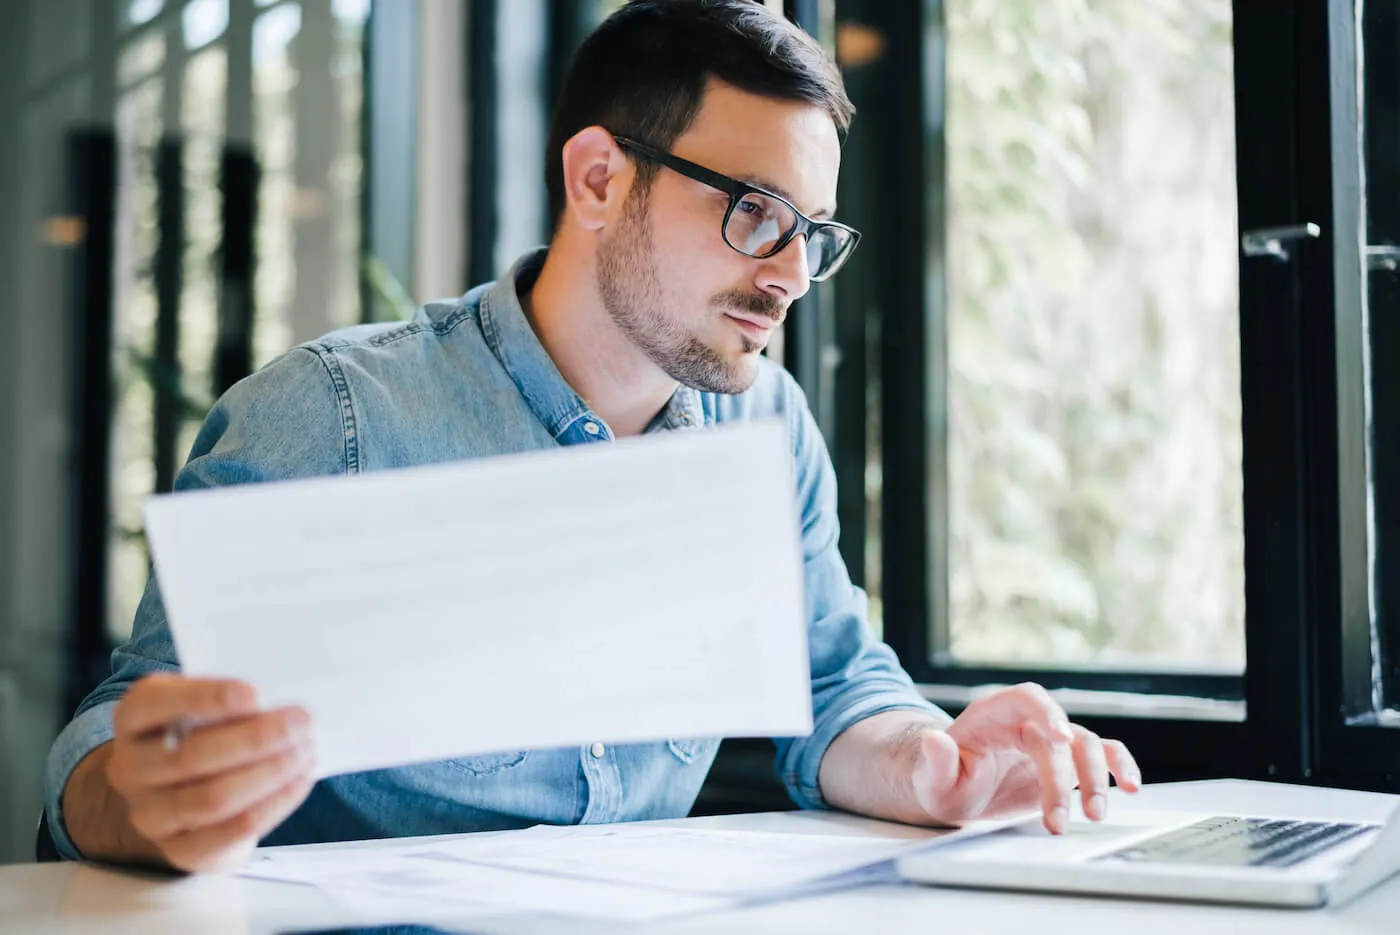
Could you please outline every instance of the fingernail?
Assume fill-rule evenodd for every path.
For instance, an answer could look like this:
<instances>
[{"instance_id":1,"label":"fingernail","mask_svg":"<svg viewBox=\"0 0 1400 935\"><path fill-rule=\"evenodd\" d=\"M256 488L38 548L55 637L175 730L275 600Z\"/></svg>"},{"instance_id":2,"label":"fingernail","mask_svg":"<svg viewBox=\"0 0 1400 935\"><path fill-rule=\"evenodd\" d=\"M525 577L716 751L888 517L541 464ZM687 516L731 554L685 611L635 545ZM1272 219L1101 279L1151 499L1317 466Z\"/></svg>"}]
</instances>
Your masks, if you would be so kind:
<instances>
[{"instance_id":1,"label":"fingernail","mask_svg":"<svg viewBox=\"0 0 1400 935\"><path fill-rule=\"evenodd\" d=\"M1059 739L1064 740L1073 740L1073 734L1071 727L1068 721L1061 718L1056 718L1052 723L1052 728L1056 733Z\"/></svg>"},{"instance_id":2,"label":"fingernail","mask_svg":"<svg viewBox=\"0 0 1400 935\"><path fill-rule=\"evenodd\" d=\"M1102 819L1106 813L1106 796L1099 794L1095 794L1089 799L1086 809L1086 814L1093 819Z\"/></svg>"},{"instance_id":3,"label":"fingernail","mask_svg":"<svg viewBox=\"0 0 1400 935\"><path fill-rule=\"evenodd\" d=\"M1068 818L1068 812L1066 808L1062 806L1057 806L1051 810L1049 817L1049 830L1056 834L1060 834L1064 832L1067 826Z\"/></svg>"}]
</instances>

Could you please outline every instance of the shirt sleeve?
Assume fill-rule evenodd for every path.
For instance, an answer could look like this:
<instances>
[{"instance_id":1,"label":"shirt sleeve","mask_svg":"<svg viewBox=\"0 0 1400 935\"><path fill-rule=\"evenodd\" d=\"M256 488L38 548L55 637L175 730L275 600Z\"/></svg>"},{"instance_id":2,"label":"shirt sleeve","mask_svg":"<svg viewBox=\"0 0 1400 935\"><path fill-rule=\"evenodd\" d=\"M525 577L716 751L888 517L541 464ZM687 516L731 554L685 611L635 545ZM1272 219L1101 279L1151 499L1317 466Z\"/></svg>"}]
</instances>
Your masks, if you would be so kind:
<instances>
[{"instance_id":1,"label":"shirt sleeve","mask_svg":"<svg viewBox=\"0 0 1400 935\"><path fill-rule=\"evenodd\" d=\"M176 491L347 471L356 448L355 425L333 363L319 352L299 347L230 389L211 410L195 442L189 461L174 480ZM118 700L135 681L154 672L177 671L178 665L155 574L151 575L135 615L130 639L112 652L112 673L83 700L50 749L45 768L45 810L49 831L59 854L66 859L83 858L68 834L62 808L63 793L74 769L88 754L113 737L112 714Z\"/></svg>"},{"instance_id":2,"label":"shirt sleeve","mask_svg":"<svg viewBox=\"0 0 1400 935\"><path fill-rule=\"evenodd\" d=\"M796 463L797 496L802 525L806 611L810 623L809 636L814 727L810 736L777 739L779 773L792 799L803 808L826 808L818 782L821 761L833 740L854 723L886 710L917 709L952 723L947 714L923 698L889 646L873 637L868 624L866 594L852 583L838 547L839 531L836 510L836 478L826 446L800 390L792 383L788 411Z\"/></svg>"}]
</instances>

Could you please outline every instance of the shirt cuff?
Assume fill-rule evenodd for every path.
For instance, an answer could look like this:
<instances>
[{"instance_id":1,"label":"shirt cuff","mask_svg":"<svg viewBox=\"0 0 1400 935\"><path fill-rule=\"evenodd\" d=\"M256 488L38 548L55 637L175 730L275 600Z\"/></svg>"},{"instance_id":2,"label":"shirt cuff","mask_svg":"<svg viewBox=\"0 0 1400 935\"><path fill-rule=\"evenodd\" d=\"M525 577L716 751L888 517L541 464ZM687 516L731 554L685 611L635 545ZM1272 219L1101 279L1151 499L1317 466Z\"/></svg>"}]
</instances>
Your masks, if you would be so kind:
<instances>
[{"instance_id":1,"label":"shirt cuff","mask_svg":"<svg viewBox=\"0 0 1400 935\"><path fill-rule=\"evenodd\" d=\"M790 750L785 762L782 779L793 801L800 807L806 809L825 809L830 807L823 798L819 786L819 771L822 760L831 743L850 726L869 717L886 711L903 709L916 710L952 721L946 713L931 703L910 697L906 687L900 686L899 690L884 691L866 696L852 703L838 714L821 720L812 734L797 741Z\"/></svg>"},{"instance_id":2,"label":"shirt cuff","mask_svg":"<svg viewBox=\"0 0 1400 935\"><path fill-rule=\"evenodd\" d=\"M59 735L49 753L46 770L46 789L45 806L48 828L58 853L66 860L82 860L83 856L73 843L67 832L62 807L63 794L72 772L83 759L96 748L114 737L113 712L117 702L113 699L96 705L84 711L70 722Z\"/></svg>"}]
</instances>

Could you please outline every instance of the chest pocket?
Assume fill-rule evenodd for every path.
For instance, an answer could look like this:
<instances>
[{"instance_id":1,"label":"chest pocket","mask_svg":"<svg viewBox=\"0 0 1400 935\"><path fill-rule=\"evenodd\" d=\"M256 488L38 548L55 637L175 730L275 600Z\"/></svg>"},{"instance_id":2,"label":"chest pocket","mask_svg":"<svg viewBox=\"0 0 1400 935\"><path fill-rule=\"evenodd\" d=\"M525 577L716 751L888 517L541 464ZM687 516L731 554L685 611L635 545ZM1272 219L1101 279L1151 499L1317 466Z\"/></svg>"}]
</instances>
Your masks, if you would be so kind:
<instances>
[{"instance_id":1,"label":"chest pocket","mask_svg":"<svg viewBox=\"0 0 1400 935\"><path fill-rule=\"evenodd\" d=\"M510 753L490 754L481 756L448 760L447 764L463 774L474 777L485 777L495 775L512 769L522 764L528 757L528 752L508 752Z\"/></svg>"},{"instance_id":2,"label":"chest pocket","mask_svg":"<svg viewBox=\"0 0 1400 935\"><path fill-rule=\"evenodd\" d=\"M691 764L705 753L709 744L714 742L708 739L685 738L687 739L671 739L666 742L666 746L675 757L685 764Z\"/></svg>"}]
</instances>

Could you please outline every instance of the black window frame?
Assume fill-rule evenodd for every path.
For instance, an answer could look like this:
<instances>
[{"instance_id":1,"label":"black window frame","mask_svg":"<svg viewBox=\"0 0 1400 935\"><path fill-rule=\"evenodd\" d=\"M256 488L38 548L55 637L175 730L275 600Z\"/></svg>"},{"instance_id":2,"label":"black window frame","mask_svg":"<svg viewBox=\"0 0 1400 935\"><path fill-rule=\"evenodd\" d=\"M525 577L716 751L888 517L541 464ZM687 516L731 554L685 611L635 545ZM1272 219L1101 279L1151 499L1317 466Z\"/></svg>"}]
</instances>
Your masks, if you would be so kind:
<instances>
[{"instance_id":1,"label":"black window frame","mask_svg":"<svg viewBox=\"0 0 1400 935\"><path fill-rule=\"evenodd\" d=\"M1329 55L1334 71L1330 155L1336 237L1330 253L1338 275L1315 284L1319 292L1330 288L1336 307L1331 333L1319 334L1316 365L1319 417L1316 446L1329 454L1319 480L1319 627L1317 633L1317 757L1319 774L1329 783L1393 791L1400 789L1400 721L1395 709L1400 681L1400 608L1388 588L1400 559L1400 549L1390 545L1400 527L1400 433L1396 433L1400 388L1395 367L1400 361L1400 334L1392 320L1399 301L1400 187L1400 64L1400 10L1387 3L1362 3L1360 24L1354 23L1349 5L1336 2L1331 10ZM1359 85L1342 78L1360 73Z\"/></svg>"}]
</instances>

